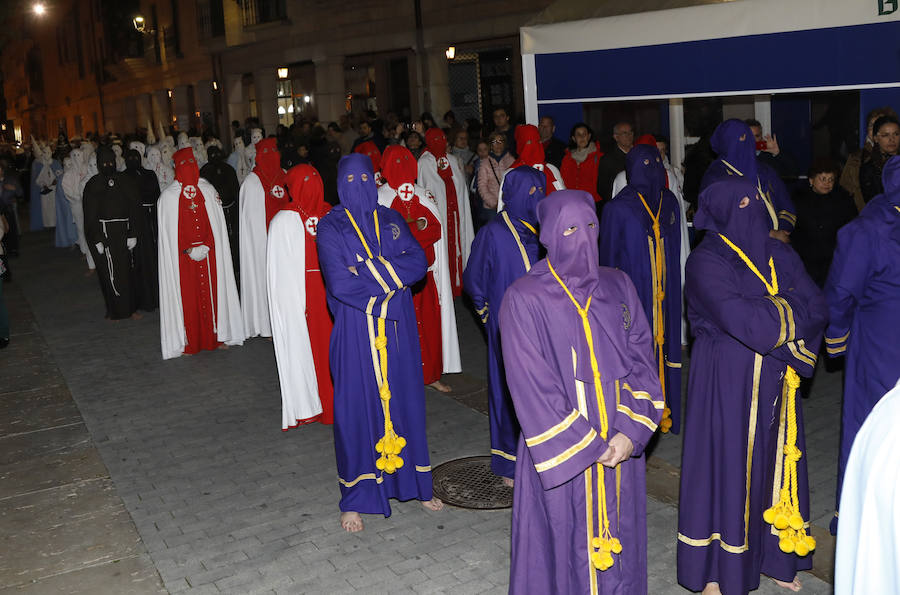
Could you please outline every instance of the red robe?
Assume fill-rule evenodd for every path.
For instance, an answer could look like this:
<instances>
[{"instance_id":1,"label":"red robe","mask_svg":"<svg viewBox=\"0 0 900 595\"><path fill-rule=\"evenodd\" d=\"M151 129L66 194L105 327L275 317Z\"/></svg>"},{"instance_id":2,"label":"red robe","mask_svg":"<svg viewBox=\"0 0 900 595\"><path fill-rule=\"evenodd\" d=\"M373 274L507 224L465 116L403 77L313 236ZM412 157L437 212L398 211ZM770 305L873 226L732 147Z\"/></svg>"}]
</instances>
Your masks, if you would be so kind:
<instances>
[{"instance_id":1,"label":"red robe","mask_svg":"<svg viewBox=\"0 0 900 595\"><path fill-rule=\"evenodd\" d=\"M429 270L423 280L413 286L413 296L423 367L424 383L429 384L440 380L443 369L442 354L441 312L437 288L432 272ZM434 244L441 239L441 224L431 211L420 203L417 195L410 200L404 201L397 197L391 205L393 209L401 214L407 222L411 232L425 252L429 267L435 262ZM426 227L420 230L417 223L421 218L426 220Z\"/></svg>"},{"instance_id":2,"label":"red robe","mask_svg":"<svg viewBox=\"0 0 900 595\"><path fill-rule=\"evenodd\" d=\"M319 263L316 239L318 220L330 211L330 205L322 203L321 212L316 215L307 217L305 213L300 212L306 231L306 316L317 380L320 401L322 406L322 412L317 421L324 424L333 424L333 385L330 371L329 356L329 345L333 324L327 307L325 286Z\"/></svg>"},{"instance_id":3,"label":"red robe","mask_svg":"<svg viewBox=\"0 0 900 595\"><path fill-rule=\"evenodd\" d=\"M178 228L179 271L182 305L186 338L184 353L189 354L197 353L201 350L214 350L221 344L218 340L215 328L216 314L216 289L217 285L215 260L215 242L202 197L197 190L197 196L189 200L183 193L179 200ZM192 248L203 244L209 247L207 258L198 262L191 259L187 252Z\"/></svg>"}]
</instances>

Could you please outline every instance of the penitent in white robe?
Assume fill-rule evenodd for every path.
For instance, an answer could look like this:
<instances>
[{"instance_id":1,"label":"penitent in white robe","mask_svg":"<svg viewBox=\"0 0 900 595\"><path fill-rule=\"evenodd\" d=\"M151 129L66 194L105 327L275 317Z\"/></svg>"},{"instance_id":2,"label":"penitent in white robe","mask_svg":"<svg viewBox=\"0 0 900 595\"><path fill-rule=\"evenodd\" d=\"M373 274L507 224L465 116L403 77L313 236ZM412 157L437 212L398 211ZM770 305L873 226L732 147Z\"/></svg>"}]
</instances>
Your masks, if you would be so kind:
<instances>
[{"instance_id":1,"label":"penitent in white robe","mask_svg":"<svg viewBox=\"0 0 900 595\"><path fill-rule=\"evenodd\" d=\"M266 260L267 240L265 194L262 184L257 174L250 172L239 189L239 224L241 301L246 338L258 336L271 337L272 333L267 296L266 275Z\"/></svg>"},{"instance_id":2,"label":"penitent in white robe","mask_svg":"<svg viewBox=\"0 0 900 595\"><path fill-rule=\"evenodd\" d=\"M166 188L159 198L157 211L159 235L158 260L160 303L160 322L162 357L166 359L182 356L186 342L181 293L178 239L178 208L182 185L176 181ZM216 199L217 194L213 186L204 179L200 179L197 186L201 193L215 243L216 289L216 334L219 341L228 345L241 345L244 339L242 317L231 257L230 246L222 207Z\"/></svg>"},{"instance_id":3,"label":"penitent in white robe","mask_svg":"<svg viewBox=\"0 0 900 595\"><path fill-rule=\"evenodd\" d=\"M442 232L441 239L434 244L435 260L429 268L432 273L437 289L441 311L442 357L443 373L458 373L462 371L454 302L451 287L447 248L446 250L447 224L445 218L440 212L431 193L421 186L415 185L416 196L420 196L420 203L424 206L441 222ZM391 209L393 202L397 195L395 190L386 183L378 189L379 204Z\"/></svg>"},{"instance_id":4,"label":"penitent in white robe","mask_svg":"<svg viewBox=\"0 0 900 595\"><path fill-rule=\"evenodd\" d=\"M839 595L900 593L900 464L900 432L896 423L900 418L900 382L874 406L854 440L844 475L839 511L840 515L835 562L834 594Z\"/></svg>"},{"instance_id":5,"label":"penitent in white robe","mask_svg":"<svg viewBox=\"0 0 900 595\"><path fill-rule=\"evenodd\" d=\"M320 414L322 410L306 315L306 229L299 213L292 210L282 210L272 218L268 231L266 273L268 304L271 317L271 326L282 397L282 430L296 425L298 420L310 419Z\"/></svg>"}]
</instances>

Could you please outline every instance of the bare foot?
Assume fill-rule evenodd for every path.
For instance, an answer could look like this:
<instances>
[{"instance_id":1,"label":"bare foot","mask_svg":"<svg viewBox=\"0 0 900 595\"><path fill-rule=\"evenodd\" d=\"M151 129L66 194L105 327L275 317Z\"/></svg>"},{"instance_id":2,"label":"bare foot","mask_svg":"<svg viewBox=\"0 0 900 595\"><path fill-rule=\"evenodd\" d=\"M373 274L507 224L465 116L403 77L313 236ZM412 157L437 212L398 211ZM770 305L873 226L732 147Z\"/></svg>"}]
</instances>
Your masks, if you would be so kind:
<instances>
[{"instance_id":1,"label":"bare foot","mask_svg":"<svg viewBox=\"0 0 900 595\"><path fill-rule=\"evenodd\" d=\"M717 582L711 582L706 585L701 594L702 595L721 595L721 591Z\"/></svg>"},{"instance_id":2,"label":"bare foot","mask_svg":"<svg viewBox=\"0 0 900 595\"><path fill-rule=\"evenodd\" d=\"M792 582L787 582L783 581L773 578L772 579L778 586L791 591L796 592L800 591L802 588L802 584L797 576L795 576Z\"/></svg>"},{"instance_id":3,"label":"bare foot","mask_svg":"<svg viewBox=\"0 0 900 595\"><path fill-rule=\"evenodd\" d=\"M364 528L360 513L353 511L349 511L345 512L342 512L340 517L341 525L347 532L354 533L362 531Z\"/></svg>"},{"instance_id":4,"label":"bare foot","mask_svg":"<svg viewBox=\"0 0 900 595\"><path fill-rule=\"evenodd\" d=\"M452 391L452 389L449 385L445 384L439 380L427 385L432 388L438 391L444 393L448 393Z\"/></svg>"},{"instance_id":5,"label":"bare foot","mask_svg":"<svg viewBox=\"0 0 900 595\"><path fill-rule=\"evenodd\" d=\"M434 497L428 501L422 501L423 507L431 511L439 511L443 509L444 505L442 501L436 497Z\"/></svg>"},{"instance_id":6,"label":"bare foot","mask_svg":"<svg viewBox=\"0 0 900 595\"><path fill-rule=\"evenodd\" d=\"M501 477L503 484L508 487L513 488L514 486L514 480L513 478L505 477Z\"/></svg>"},{"instance_id":7,"label":"bare foot","mask_svg":"<svg viewBox=\"0 0 900 595\"><path fill-rule=\"evenodd\" d=\"M143 317L143 315L138 312L134 312L131 316L131 319L134 320L141 320Z\"/></svg>"},{"instance_id":8,"label":"bare foot","mask_svg":"<svg viewBox=\"0 0 900 595\"><path fill-rule=\"evenodd\" d=\"M227 344L223 343L216 348L220 350L225 350L229 349L229 346Z\"/></svg>"}]
</instances>

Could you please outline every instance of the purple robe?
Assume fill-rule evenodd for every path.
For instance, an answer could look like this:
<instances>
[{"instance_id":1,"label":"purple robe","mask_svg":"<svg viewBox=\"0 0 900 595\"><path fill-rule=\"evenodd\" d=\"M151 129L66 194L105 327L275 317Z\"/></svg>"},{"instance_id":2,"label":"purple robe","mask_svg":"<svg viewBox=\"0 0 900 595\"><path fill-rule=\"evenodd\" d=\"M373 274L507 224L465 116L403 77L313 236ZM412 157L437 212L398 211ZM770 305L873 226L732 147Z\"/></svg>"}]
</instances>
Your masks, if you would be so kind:
<instances>
[{"instance_id":1,"label":"purple robe","mask_svg":"<svg viewBox=\"0 0 900 595\"><path fill-rule=\"evenodd\" d=\"M513 478L515 474L516 452L520 430L506 383L501 350L499 322L499 308L506 290L514 281L524 275L538 259L539 248L537 236L533 230L537 225L536 204L545 194L545 178L541 173L528 166L522 166L508 173L504 180L504 211L478 231L463 276L463 284L485 326L488 345L488 393L492 470L499 476Z\"/></svg>"},{"instance_id":2,"label":"purple robe","mask_svg":"<svg viewBox=\"0 0 900 595\"><path fill-rule=\"evenodd\" d=\"M695 224L708 234L687 260L685 282L688 316L695 339L689 381L681 476L677 554L679 583L691 590L701 591L708 582L718 582L723 595L745 593L759 587L761 572L783 581L792 581L797 571L812 568L811 555L785 554L779 549L777 531L763 520L763 512L776 501L782 480L781 452L786 431L783 408L783 380L787 365L806 378L812 375L826 317L826 306L821 292L806 273L801 260L789 246L767 236L766 210L753 185L741 180L718 181L701 193ZM800 514L809 520L808 483L801 400L796 396L797 446L804 454L796 465ZM772 298L763 283L722 239L720 232L741 248L765 277L770 277L769 256L773 259L780 291ZM749 197L749 204L741 210L738 206L742 197Z\"/></svg>"},{"instance_id":3,"label":"purple robe","mask_svg":"<svg viewBox=\"0 0 900 595\"><path fill-rule=\"evenodd\" d=\"M599 246L600 265L621 269L629 276L635 287L648 320L655 321L654 302L656 275L656 241L651 217L640 200L642 195L653 214L659 218L664 294L662 303L664 339L663 350L666 402L671 411L671 431L676 434L680 431L681 381L681 320L682 304L680 246L681 240L680 211L676 197L665 187L667 178L659 152L655 146L637 144L626 156L626 172L629 184L602 210ZM659 352L654 348L654 353L659 367Z\"/></svg>"},{"instance_id":4,"label":"purple robe","mask_svg":"<svg viewBox=\"0 0 900 595\"><path fill-rule=\"evenodd\" d=\"M717 127L710 140L712 149L716 152L719 158L710 164L701 181L701 191L716 181L733 177L746 177L751 183L756 182L765 195L770 207L768 221L769 228L791 232L796 224L796 210L786 187L774 169L756 159L755 146L755 139L749 126L740 120L731 119L724 122Z\"/></svg>"},{"instance_id":5,"label":"purple robe","mask_svg":"<svg viewBox=\"0 0 900 595\"><path fill-rule=\"evenodd\" d=\"M592 197L584 191L564 190L553 193L538 204L542 241L549 255L508 288L499 314L507 381L522 430L518 448L512 522L510 593L612 593L626 595L647 593L645 460L642 451L658 426L663 407L649 326L633 285L622 271L584 265L597 262L597 223ZM610 569L598 571L591 562L591 537L599 535L599 478L602 470L611 535L619 539L623 549ZM582 307L591 298L587 313L598 364L602 401L596 395L590 351L578 311L550 270L550 263ZM632 456L611 470L596 463L608 448L607 440L621 432L635 445ZM600 401L604 404L608 420L606 440L601 434ZM565 237L563 232L574 225L577 231Z\"/></svg>"},{"instance_id":6,"label":"purple robe","mask_svg":"<svg viewBox=\"0 0 900 595\"><path fill-rule=\"evenodd\" d=\"M885 192L868 203L859 217L839 230L836 250L825 288L829 309L829 323L825 337L827 351L830 357L846 356L836 503L840 502L843 475L854 438L871 410L881 397L895 385L900 375L900 341L897 334L900 327L900 157L893 157L885 164L882 177ZM837 512L831 524L832 534L837 530Z\"/></svg>"},{"instance_id":7,"label":"purple robe","mask_svg":"<svg viewBox=\"0 0 900 595\"><path fill-rule=\"evenodd\" d=\"M432 479L426 437L424 387L415 313L409 286L423 278L427 270L426 256L399 213L379 205L371 162L365 155L355 154L343 157L339 165L338 189L342 203L322 219L318 225L317 246L327 291L327 300L335 321L330 344L330 364L334 380L334 438L341 495L340 510L390 516L389 498L432 500ZM385 433L385 419L376 378L380 365L376 342L378 319L386 320L387 375L390 391L389 410L394 429L407 443L400 454L404 466L389 474L376 468L376 444ZM347 213L352 215L373 255L370 259ZM377 233L373 217L376 211L379 224ZM356 276L348 269L356 266Z\"/></svg>"}]
</instances>

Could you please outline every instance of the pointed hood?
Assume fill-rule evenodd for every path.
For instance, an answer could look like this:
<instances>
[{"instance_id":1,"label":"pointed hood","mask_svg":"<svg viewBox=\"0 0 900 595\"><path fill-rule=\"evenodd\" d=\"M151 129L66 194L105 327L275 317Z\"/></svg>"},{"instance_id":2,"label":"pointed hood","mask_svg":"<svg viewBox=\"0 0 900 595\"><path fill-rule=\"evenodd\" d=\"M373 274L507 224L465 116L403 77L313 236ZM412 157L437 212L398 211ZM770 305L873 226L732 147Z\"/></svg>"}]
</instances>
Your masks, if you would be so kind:
<instances>
[{"instance_id":1,"label":"pointed hood","mask_svg":"<svg viewBox=\"0 0 900 595\"><path fill-rule=\"evenodd\" d=\"M667 177L660 153L654 142L652 146L648 144L635 144L626 157L625 169L629 186L643 196L651 210L655 213L660 203L662 191L666 188Z\"/></svg>"},{"instance_id":2,"label":"pointed hood","mask_svg":"<svg viewBox=\"0 0 900 595\"><path fill-rule=\"evenodd\" d=\"M372 141L366 141L357 146L354 150L354 152L368 156L370 159L372 164L373 172L381 170L383 157L376 144Z\"/></svg>"},{"instance_id":3,"label":"pointed hood","mask_svg":"<svg viewBox=\"0 0 900 595\"><path fill-rule=\"evenodd\" d=\"M562 190L553 193L538 203L537 214L540 225L540 241L547 250L547 259L572 293L582 306L599 281L599 253L598 246L599 226L593 199L589 193L579 190ZM573 232L565 235L571 227Z\"/></svg>"},{"instance_id":4,"label":"pointed hood","mask_svg":"<svg viewBox=\"0 0 900 595\"><path fill-rule=\"evenodd\" d=\"M439 128L434 127L427 130L425 134L425 143L428 151L437 159L446 156L447 140L443 131Z\"/></svg>"},{"instance_id":5,"label":"pointed hood","mask_svg":"<svg viewBox=\"0 0 900 595\"><path fill-rule=\"evenodd\" d=\"M545 176L537 170L527 165L522 165L508 172L503 180L503 190L504 210L511 218L520 220L529 224L535 226L538 220L537 211L537 204L546 196Z\"/></svg>"},{"instance_id":6,"label":"pointed hood","mask_svg":"<svg viewBox=\"0 0 900 595\"><path fill-rule=\"evenodd\" d=\"M124 158L126 165L126 170L130 172L136 172L142 170L142 164L141 153L135 149L129 149L124 153Z\"/></svg>"},{"instance_id":7,"label":"pointed hood","mask_svg":"<svg viewBox=\"0 0 900 595\"><path fill-rule=\"evenodd\" d=\"M378 204L377 189L370 160L367 156L354 153L341 158L338 165L338 175L337 179L340 204L352 214L357 224L370 241L375 237L374 223L372 215Z\"/></svg>"},{"instance_id":8,"label":"pointed hood","mask_svg":"<svg viewBox=\"0 0 900 595\"><path fill-rule=\"evenodd\" d=\"M543 146L540 140L539 132L536 126L528 124L529 125L518 125L515 130L516 151L519 157L512 166L513 168L523 165L534 166L537 164L545 164L546 160Z\"/></svg>"},{"instance_id":9,"label":"pointed hood","mask_svg":"<svg viewBox=\"0 0 900 595\"><path fill-rule=\"evenodd\" d=\"M182 184L182 195L185 196L184 189L190 186L196 187L199 180L199 170L191 146L183 149L178 150L173 156L175 164L175 180Z\"/></svg>"},{"instance_id":10,"label":"pointed hood","mask_svg":"<svg viewBox=\"0 0 900 595\"><path fill-rule=\"evenodd\" d=\"M104 145L97 149L96 154L98 173L108 180L115 174L117 169L116 162L116 156L113 150L109 147Z\"/></svg>"},{"instance_id":11,"label":"pointed hood","mask_svg":"<svg viewBox=\"0 0 900 595\"><path fill-rule=\"evenodd\" d=\"M273 138L266 138L258 142L255 146L256 151L254 172L259 177L266 195L270 194L277 185L283 188L285 171L281 168L281 156L277 146L277 139Z\"/></svg>"},{"instance_id":12,"label":"pointed hood","mask_svg":"<svg viewBox=\"0 0 900 595\"><path fill-rule=\"evenodd\" d=\"M741 178L727 178L710 184L700 195L698 209L694 217L695 228L723 235L736 245L748 256L764 275L768 275L767 261L770 255L768 246L769 234L769 215L755 185L748 180ZM748 198L746 205L742 208L741 203Z\"/></svg>"},{"instance_id":13,"label":"pointed hood","mask_svg":"<svg viewBox=\"0 0 900 595\"><path fill-rule=\"evenodd\" d=\"M308 164L299 164L290 169L284 178L288 189L288 200L283 209L298 211L305 219L310 216L319 216L326 211L324 197L324 190L322 178L314 167Z\"/></svg>"},{"instance_id":14,"label":"pointed hood","mask_svg":"<svg viewBox=\"0 0 900 595\"><path fill-rule=\"evenodd\" d=\"M418 173L418 165L416 160L408 148L398 145L391 145L386 148L381 160L382 170L382 174L389 186L395 190L405 183L415 184Z\"/></svg>"},{"instance_id":15,"label":"pointed hood","mask_svg":"<svg viewBox=\"0 0 900 595\"><path fill-rule=\"evenodd\" d=\"M710 139L711 147L716 153L719 160L725 160L755 184L757 179L757 170L755 146L755 138L749 126L741 120L735 119L730 119L721 123L715 130Z\"/></svg>"}]
</instances>

